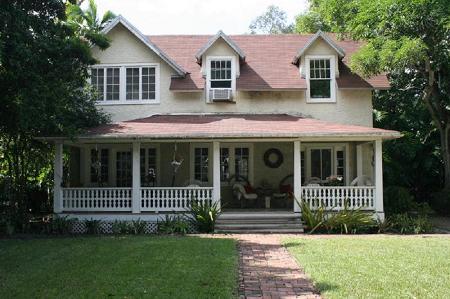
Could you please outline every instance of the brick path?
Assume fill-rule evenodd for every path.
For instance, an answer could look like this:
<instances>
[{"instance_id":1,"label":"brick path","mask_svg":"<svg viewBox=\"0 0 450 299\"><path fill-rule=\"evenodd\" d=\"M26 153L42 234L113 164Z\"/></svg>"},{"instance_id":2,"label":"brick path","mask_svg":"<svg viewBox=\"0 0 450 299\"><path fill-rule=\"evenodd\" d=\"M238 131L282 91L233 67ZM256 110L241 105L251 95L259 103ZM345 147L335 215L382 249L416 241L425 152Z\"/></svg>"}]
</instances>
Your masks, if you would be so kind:
<instances>
[{"instance_id":1,"label":"brick path","mask_svg":"<svg viewBox=\"0 0 450 299\"><path fill-rule=\"evenodd\" d=\"M240 256L239 265L239 292L240 298L294 298L313 299L322 298L314 288L311 282L302 269L300 269L295 260L281 244L279 236L273 235L247 235L243 234L234 236L239 240L239 252Z\"/></svg>"}]
</instances>

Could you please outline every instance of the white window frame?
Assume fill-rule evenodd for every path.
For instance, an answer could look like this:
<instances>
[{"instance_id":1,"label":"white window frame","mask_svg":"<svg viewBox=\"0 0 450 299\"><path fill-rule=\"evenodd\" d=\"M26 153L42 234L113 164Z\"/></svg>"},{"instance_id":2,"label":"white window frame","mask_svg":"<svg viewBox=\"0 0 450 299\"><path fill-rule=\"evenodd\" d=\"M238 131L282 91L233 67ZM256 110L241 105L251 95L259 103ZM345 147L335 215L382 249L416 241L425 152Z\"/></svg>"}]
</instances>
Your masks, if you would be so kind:
<instances>
[{"instance_id":1,"label":"white window frame","mask_svg":"<svg viewBox=\"0 0 450 299\"><path fill-rule=\"evenodd\" d=\"M229 173L232 178L235 174L235 148L248 148L249 150L248 178L247 178L249 182L253 185L254 179L254 144L252 143L220 143L220 148L228 148L229 152ZM229 185L228 181L221 181L221 185L223 186L227 186Z\"/></svg>"},{"instance_id":2,"label":"white window frame","mask_svg":"<svg viewBox=\"0 0 450 299\"><path fill-rule=\"evenodd\" d=\"M160 153L161 155L160 149L160 145L158 144L141 144L140 149L144 149L145 151L145 156L144 160L145 166L146 171L148 171L148 149L155 149L156 153L156 167L155 171L156 173L155 184L156 186L160 186L160 160Z\"/></svg>"},{"instance_id":3,"label":"white window frame","mask_svg":"<svg viewBox=\"0 0 450 299\"><path fill-rule=\"evenodd\" d=\"M206 182L202 182L202 184L211 185L211 187L213 183L212 178L212 169L213 165L212 160L211 158L213 154L212 151L212 144L208 143L191 143L190 146L190 178L191 180L195 180L195 149L200 148L208 148L208 174L207 172L208 181Z\"/></svg>"},{"instance_id":4,"label":"white window frame","mask_svg":"<svg viewBox=\"0 0 450 299\"><path fill-rule=\"evenodd\" d=\"M95 104L101 106L106 105L122 105L149 104L160 104L160 63L131 63L129 64L97 64L92 66L92 68L104 68L104 83L103 100L95 102L97 103ZM106 69L109 68L119 68L120 74L119 78L120 82L120 91L119 100L106 100L106 84L107 80ZM142 100L142 68L146 67L155 68L155 99L147 100ZM126 68L139 68L139 100L126 100Z\"/></svg>"},{"instance_id":5,"label":"white window frame","mask_svg":"<svg viewBox=\"0 0 450 299\"><path fill-rule=\"evenodd\" d=\"M336 103L336 60L335 56L331 55L305 55L305 69L307 85L306 98L306 103ZM330 74L331 78L330 87L330 98L312 98L310 92L310 60L317 60L320 59L330 59Z\"/></svg>"},{"instance_id":6,"label":"white window frame","mask_svg":"<svg viewBox=\"0 0 450 299\"><path fill-rule=\"evenodd\" d=\"M344 151L344 185L348 185L350 182L350 164L349 143L309 143L307 144L302 144L301 151L305 151L305 160L306 164L305 173L306 176L305 181L311 178L311 150L320 149L331 149L332 161L332 166L331 164L332 171L331 175L337 175L337 151Z\"/></svg>"},{"instance_id":7,"label":"white window frame","mask_svg":"<svg viewBox=\"0 0 450 299\"><path fill-rule=\"evenodd\" d=\"M209 100L209 91L215 88L211 88L211 61L220 61L227 60L231 61L231 89L233 94L235 93L236 87L236 57L232 56L207 56L206 61L206 96L207 102L211 102Z\"/></svg>"}]
</instances>

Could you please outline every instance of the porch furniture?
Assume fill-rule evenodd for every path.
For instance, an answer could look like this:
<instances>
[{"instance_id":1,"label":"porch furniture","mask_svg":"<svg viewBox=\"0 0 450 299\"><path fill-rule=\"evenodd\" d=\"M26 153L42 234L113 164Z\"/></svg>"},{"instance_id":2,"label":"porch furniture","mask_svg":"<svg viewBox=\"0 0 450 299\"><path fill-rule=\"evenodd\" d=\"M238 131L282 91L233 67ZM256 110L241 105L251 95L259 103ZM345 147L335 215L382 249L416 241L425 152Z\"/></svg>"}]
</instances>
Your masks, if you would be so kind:
<instances>
[{"instance_id":1,"label":"porch furniture","mask_svg":"<svg viewBox=\"0 0 450 299\"><path fill-rule=\"evenodd\" d=\"M293 174L290 174L282 179L279 184L279 190L273 194L273 198L275 203L283 203L283 207L288 207L290 206L290 202L293 201Z\"/></svg>"},{"instance_id":2,"label":"porch furniture","mask_svg":"<svg viewBox=\"0 0 450 299\"><path fill-rule=\"evenodd\" d=\"M265 186L257 188L257 192L264 200L264 207L267 209L269 209L271 205L271 199L274 191L271 186Z\"/></svg>"},{"instance_id":3,"label":"porch furniture","mask_svg":"<svg viewBox=\"0 0 450 299\"><path fill-rule=\"evenodd\" d=\"M201 181L197 180L186 180L183 185L187 187L200 187L204 184Z\"/></svg>"},{"instance_id":4,"label":"porch furniture","mask_svg":"<svg viewBox=\"0 0 450 299\"><path fill-rule=\"evenodd\" d=\"M357 177L350 183L350 186L373 186L372 180L367 176L366 175L362 175Z\"/></svg>"},{"instance_id":5,"label":"porch furniture","mask_svg":"<svg viewBox=\"0 0 450 299\"><path fill-rule=\"evenodd\" d=\"M255 203L258 197L257 193L253 193L247 192L246 188L241 184L236 182L233 186L233 192L236 197L241 204L241 208L243 208L249 202Z\"/></svg>"},{"instance_id":6,"label":"porch furniture","mask_svg":"<svg viewBox=\"0 0 450 299\"><path fill-rule=\"evenodd\" d=\"M312 185L314 184L319 185L323 182L322 181L320 178L316 177L313 177L309 178L309 179L305 181L305 185Z\"/></svg>"}]
</instances>

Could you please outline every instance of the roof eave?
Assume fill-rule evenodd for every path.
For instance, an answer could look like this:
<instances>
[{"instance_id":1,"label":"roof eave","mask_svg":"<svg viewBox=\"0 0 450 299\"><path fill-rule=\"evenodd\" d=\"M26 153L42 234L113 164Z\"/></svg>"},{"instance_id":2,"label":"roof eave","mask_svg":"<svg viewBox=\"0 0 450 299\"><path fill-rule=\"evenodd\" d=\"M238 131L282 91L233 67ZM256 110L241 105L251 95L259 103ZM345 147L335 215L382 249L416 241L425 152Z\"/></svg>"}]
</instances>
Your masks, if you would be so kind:
<instances>
[{"instance_id":1,"label":"roof eave","mask_svg":"<svg viewBox=\"0 0 450 299\"><path fill-rule=\"evenodd\" d=\"M185 70L166 54L153 43L135 27L127 20L123 16L119 15L108 24L102 31L103 34L106 34L111 31L114 27L120 23L132 33L148 47L160 57L164 61L176 71L178 76L183 77L188 73Z\"/></svg>"},{"instance_id":2,"label":"roof eave","mask_svg":"<svg viewBox=\"0 0 450 299\"><path fill-rule=\"evenodd\" d=\"M320 30L315 34L311 37L311 38L298 52L294 58L292 62L294 64L298 64L300 57L304 55L307 49L319 38L321 38L336 51L340 59L341 58L345 57L345 51L338 45L332 40L328 37L328 35Z\"/></svg>"},{"instance_id":3,"label":"roof eave","mask_svg":"<svg viewBox=\"0 0 450 299\"><path fill-rule=\"evenodd\" d=\"M220 38L222 38L236 53L242 61L245 61L246 56L245 55L245 54L234 41L231 40L224 32L220 30L218 33L208 40L208 41L197 53L195 57L196 57L198 63L201 64L201 61L202 57L209 48Z\"/></svg>"}]
</instances>

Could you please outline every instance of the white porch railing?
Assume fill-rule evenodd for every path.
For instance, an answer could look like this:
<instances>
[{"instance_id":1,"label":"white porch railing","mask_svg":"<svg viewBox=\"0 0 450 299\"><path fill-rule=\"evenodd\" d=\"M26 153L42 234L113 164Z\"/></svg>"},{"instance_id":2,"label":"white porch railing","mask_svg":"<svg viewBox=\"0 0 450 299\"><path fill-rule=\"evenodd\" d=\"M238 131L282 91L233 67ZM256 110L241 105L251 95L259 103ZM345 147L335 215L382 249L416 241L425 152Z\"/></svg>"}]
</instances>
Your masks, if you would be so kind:
<instances>
[{"instance_id":1,"label":"white porch railing","mask_svg":"<svg viewBox=\"0 0 450 299\"><path fill-rule=\"evenodd\" d=\"M131 211L132 207L132 188L62 188L62 207L63 211Z\"/></svg>"},{"instance_id":2,"label":"white porch railing","mask_svg":"<svg viewBox=\"0 0 450 299\"><path fill-rule=\"evenodd\" d=\"M185 211L189 207L192 200L195 200L199 202L207 202L211 203L213 196L213 187L152 187L148 188L141 188L141 211Z\"/></svg>"},{"instance_id":3,"label":"white porch railing","mask_svg":"<svg viewBox=\"0 0 450 299\"><path fill-rule=\"evenodd\" d=\"M313 210L323 205L326 210L331 210L338 211L344 209L345 201L347 201L348 207L351 209L355 209L360 208L364 210L375 210L375 186L302 186L302 199L306 201Z\"/></svg>"}]
</instances>

